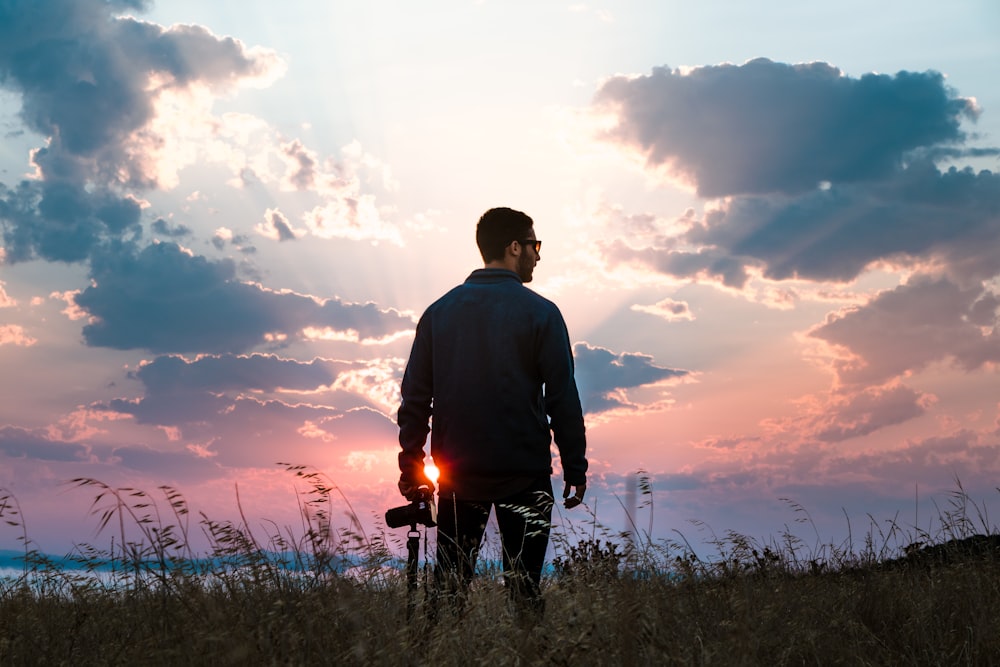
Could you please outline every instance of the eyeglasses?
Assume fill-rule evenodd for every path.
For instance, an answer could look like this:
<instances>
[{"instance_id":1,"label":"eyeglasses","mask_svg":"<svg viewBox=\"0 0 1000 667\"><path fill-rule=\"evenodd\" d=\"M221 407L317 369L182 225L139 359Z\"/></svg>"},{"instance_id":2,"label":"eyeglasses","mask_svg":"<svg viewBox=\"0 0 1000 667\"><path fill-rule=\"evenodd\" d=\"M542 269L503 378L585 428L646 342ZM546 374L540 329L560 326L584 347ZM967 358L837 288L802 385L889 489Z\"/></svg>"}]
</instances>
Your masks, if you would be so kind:
<instances>
[{"instance_id":1,"label":"eyeglasses","mask_svg":"<svg viewBox=\"0 0 1000 667\"><path fill-rule=\"evenodd\" d=\"M519 244L520 244L526 247L533 247L536 254L540 254L540 250L542 245L542 241L537 239L526 239L522 240L517 240Z\"/></svg>"}]
</instances>

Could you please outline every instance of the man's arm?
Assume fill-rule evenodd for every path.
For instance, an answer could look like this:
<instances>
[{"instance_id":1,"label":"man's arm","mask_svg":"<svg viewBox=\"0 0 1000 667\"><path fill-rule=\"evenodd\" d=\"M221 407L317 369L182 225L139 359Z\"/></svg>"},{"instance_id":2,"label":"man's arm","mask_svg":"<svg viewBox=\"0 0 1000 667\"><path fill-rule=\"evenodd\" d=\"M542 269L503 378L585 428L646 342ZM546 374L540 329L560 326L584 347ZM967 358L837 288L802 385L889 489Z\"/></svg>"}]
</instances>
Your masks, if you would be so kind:
<instances>
[{"instance_id":1,"label":"man's arm","mask_svg":"<svg viewBox=\"0 0 1000 667\"><path fill-rule=\"evenodd\" d=\"M431 346L427 330L422 320L418 324L415 338L401 385L402 402L398 411L399 441L402 450L398 456L400 475L399 488L401 493L408 498L419 486L428 486L433 490L433 485L423 472L424 448L429 430L429 422L432 412L433 383Z\"/></svg>"},{"instance_id":2,"label":"man's arm","mask_svg":"<svg viewBox=\"0 0 1000 667\"><path fill-rule=\"evenodd\" d=\"M585 425L578 391L574 375L574 365L568 332L561 314L555 306L545 326L541 354L541 365L545 387L545 401L555 442L559 451L567 488L564 497L569 497L569 487L575 487L573 498L567 502L567 507L576 506L582 500L586 487L586 474L587 470Z\"/></svg>"}]
</instances>

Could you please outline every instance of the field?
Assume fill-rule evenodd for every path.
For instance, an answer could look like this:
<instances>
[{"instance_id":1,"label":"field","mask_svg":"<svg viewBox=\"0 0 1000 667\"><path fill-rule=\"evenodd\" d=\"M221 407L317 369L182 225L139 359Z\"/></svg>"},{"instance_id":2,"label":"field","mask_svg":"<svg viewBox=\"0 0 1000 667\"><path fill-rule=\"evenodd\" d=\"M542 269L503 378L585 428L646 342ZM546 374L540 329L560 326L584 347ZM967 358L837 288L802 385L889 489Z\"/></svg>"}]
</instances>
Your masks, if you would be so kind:
<instances>
[{"instance_id":1,"label":"field","mask_svg":"<svg viewBox=\"0 0 1000 667\"><path fill-rule=\"evenodd\" d=\"M509 607L499 572L486 564L460 614L444 610L432 621L426 612L423 563L416 591L410 591L400 567L397 530L369 537L331 527L329 507L336 490L315 473L289 467L313 487L302 505L306 529L297 537L287 530L258 536L244 524L218 523L203 515L195 524L213 541L209 555L193 554L187 543L191 514L182 496L166 486L159 491L162 509L152 495L133 489L112 489L95 480L75 480L95 493L95 510L112 543L105 550L81 544L67 560L55 561L34 551L25 531L23 573L0 584L0 664L200 665L204 664L567 665L636 664L679 665L887 665L908 664L991 665L1000 661L1000 537L959 486L934 533L907 533L895 525L881 531L875 521L856 544L807 544L786 532L765 544L732 532L712 541L713 558L697 558L685 544L604 535L596 524L553 535L556 557L544 582L545 616L527 616ZM26 530L15 497L0 494L0 515L14 530Z\"/></svg>"}]
</instances>

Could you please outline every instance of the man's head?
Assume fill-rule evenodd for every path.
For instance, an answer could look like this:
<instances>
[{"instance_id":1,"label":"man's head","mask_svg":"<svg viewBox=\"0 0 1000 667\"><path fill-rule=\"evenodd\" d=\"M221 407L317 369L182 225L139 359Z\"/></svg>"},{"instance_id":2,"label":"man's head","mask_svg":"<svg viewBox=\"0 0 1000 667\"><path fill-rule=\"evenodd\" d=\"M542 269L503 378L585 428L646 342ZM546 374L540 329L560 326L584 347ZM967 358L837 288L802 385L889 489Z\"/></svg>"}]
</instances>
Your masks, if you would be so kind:
<instances>
[{"instance_id":1,"label":"man's head","mask_svg":"<svg viewBox=\"0 0 1000 667\"><path fill-rule=\"evenodd\" d=\"M517 273L523 282L530 282L535 264L540 260L540 256L533 242L536 240L532 219L523 212L504 207L488 209L481 217L477 225L476 240L485 264L489 266L509 268Z\"/></svg>"}]
</instances>

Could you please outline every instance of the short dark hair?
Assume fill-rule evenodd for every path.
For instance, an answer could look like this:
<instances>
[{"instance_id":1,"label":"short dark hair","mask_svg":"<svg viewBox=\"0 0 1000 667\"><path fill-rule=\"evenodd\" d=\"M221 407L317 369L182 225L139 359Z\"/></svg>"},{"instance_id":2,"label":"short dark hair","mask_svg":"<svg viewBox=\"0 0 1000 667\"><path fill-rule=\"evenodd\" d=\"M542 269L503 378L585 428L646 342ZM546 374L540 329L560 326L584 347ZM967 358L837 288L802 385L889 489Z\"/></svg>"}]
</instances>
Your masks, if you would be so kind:
<instances>
[{"instance_id":1,"label":"short dark hair","mask_svg":"<svg viewBox=\"0 0 1000 667\"><path fill-rule=\"evenodd\" d=\"M523 240L533 227L533 222L532 218L520 211L505 207L498 207L487 210L479 219L476 230L476 241L483 259L487 263L494 260L503 259L505 248L514 240Z\"/></svg>"}]
</instances>

